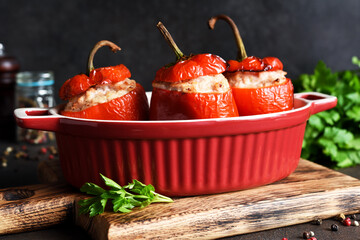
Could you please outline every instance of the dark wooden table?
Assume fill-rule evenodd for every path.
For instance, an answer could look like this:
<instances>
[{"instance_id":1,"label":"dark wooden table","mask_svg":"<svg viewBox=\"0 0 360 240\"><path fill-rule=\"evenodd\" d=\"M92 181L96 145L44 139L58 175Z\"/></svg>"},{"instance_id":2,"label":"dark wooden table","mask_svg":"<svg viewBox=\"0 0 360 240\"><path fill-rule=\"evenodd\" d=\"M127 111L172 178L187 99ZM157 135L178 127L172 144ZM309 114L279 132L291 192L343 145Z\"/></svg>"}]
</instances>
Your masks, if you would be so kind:
<instances>
[{"instance_id":1,"label":"dark wooden table","mask_svg":"<svg viewBox=\"0 0 360 240\"><path fill-rule=\"evenodd\" d=\"M341 225L337 219L325 219L321 225L316 225L312 223L299 224L297 225L252 233L225 238L226 239L238 239L242 240L259 239L281 239L285 237L289 239L302 239L303 232L308 231L313 231L317 239L349 240L360 239L360 227L351 226L347 227ZM49 157L49 153L41 154L41 148L50 145L30 145L6 142L7 141L0 141L0 158L8 146L12 147L16 150L20 150L25 145L30 156L26 158L7 157L6 167L1 167L2 161L0 163L0 188L20 186L35 184L40 182L37 172L39 162ZM4 235L0 236L0 240L37 239L52 239L56 240L65 239L91 239L81 228L74 225L69 222L42 230L15 234ZM341 172L360 179L360 166L356 167L338 170ZM336 232L330 230L331 224L337 224L340 230ZM360 214L356 214L356 218L360 219ZM54 143L49 144L54 146Z\"/></svg>"}]
</instances>

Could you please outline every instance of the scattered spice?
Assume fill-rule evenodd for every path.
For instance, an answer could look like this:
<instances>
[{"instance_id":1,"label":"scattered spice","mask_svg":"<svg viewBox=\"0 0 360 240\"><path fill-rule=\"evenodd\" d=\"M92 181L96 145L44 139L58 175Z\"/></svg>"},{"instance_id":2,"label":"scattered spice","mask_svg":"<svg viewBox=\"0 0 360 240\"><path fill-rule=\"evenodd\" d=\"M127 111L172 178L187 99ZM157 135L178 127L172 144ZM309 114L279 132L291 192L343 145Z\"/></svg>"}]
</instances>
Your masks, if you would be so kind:
<instances>
[{"instance_id":1,"label":"scattered spice","mask_svg":"<svg viewBox=\"0 0 360 240\"><path fill-rule=\"evenodd\" d=\"M353 225L358 227L359 226L359 222L355 220L353 221Z\"/></svg>"},{"instance_id":2,"label":"scattered spice","mask_svg":"<svg viewBox=\"0 0 360 240\"><path fill-rule=\"evenodd\" d=\"M309 239L311 237L309 232L304 232L303 235L303 239Z\"/></svg>"},{"instance_id":3,"label":"scattered spice","mask_svg":"<svg viewBox=\"0 0 360 240\"><path fill-rule=\"evenodd\" d=\"M40 152L40 153L45 154L47 153L47 148L45 147L41 147Z\"/></svg>"},{"instance_id":4,"label":"scattered spice","mask_svg":"<svg viewBox=\"0 0 360 240\"><path fill-rule=\"evenodd\" d=\"M15 153L15 157L18 159L23 158L28 158L28 154L26 152L22 151L19 151Z\"/></svg>"},{"instance_id":5,"label":"scattered spice","mask_svg":"<svg viewBox=\"0 0 360 240\"><path fill-rule=\"evenodd\" d=\"M312 231L309 231L310 237L314 237L315 235L316 234Z\"/></svg>"},{"instance_id":6,"label":"scattered spice","mask_svg":"<svg viewBox=\"0 0 360 240\"><path fill-rule=\"evenodd\" d=\"M346 218L343 222L344 225L347 226L351 226L351 219L350 218Z\"/></svg>"},{"instance_id":7,"label":"scattered spice","mask_svg":"<svg viewBox=\"0 0 360 240\"><path fill-rule=\"evenodd\" d=\"M331 230L334 231L338 231L338 225L334 224L331 225Z\"/></svg>"},{"instance_id":8,"label":"scattered spice","mask_svg":"<svg viewBox=\"0 0 360 240\"><path fill-rule=\"evenodd\" d=\"M3 168L7 167L7 159L4 157L2 157L1 160L1 167L3 167Z\"/></svg>"},{"instance_id":9,"label":"scattered spice","mask_svg":"<svg viewBox=\"0 0 360 240\"><path fill-rule=\"evenodd\" d=\"M342 212L341 214L336 217L341 221L344 221L346 217L345 216Z\"/></svg>"},{"instance_id":10,"label":"scattered spice","mask_svg":"<svg viewBox=\"0 0 360 240\"><path fill-rule=\"evenodd\" d=\"M5 151L4 150L4 155L7 156L13 151L13 147L7 147Z\"/></svg>"},{"instance_id":11,"label":"scattered spice","mask_svg":"<svg viewBox=\"0 0 360 240\"><path fill-rule=\"evenodd\" d=\"M322 219L318 218L314 220L313 223L313 224L317 225L321 225L322 223Z\"/></svg>"},{"instance_id":12,"label":"scattered spice","mask_svg":"<svg viewBox=\"0 0 360 240\"><path fill-rule=\"evenodd\" d=\"M57 155L57 150L55 146L49 146L48 148L49 152L53 155Z\"/></svg>"},{"instance_id":13,"label":"scattered spice","mask_svg":"<svg viewBox=\"0 0 360 240\"><path fill-rule=\"evenodd\" d=\"M13 158L17 159L37 161L44 159L46 159L43 157L46 157L50 160L55 159L55 158L58 154L57 148L56 147L52 145L44 147L39 147L37 151L35 147L35 149L31 151L30 152L28 147L25 143L24 145L18 146L10 146L6 147L2 154L1 156L0 154L0 168L4 168L8 166L8 163L9 159Z\"/></svg>"}]
</instances>

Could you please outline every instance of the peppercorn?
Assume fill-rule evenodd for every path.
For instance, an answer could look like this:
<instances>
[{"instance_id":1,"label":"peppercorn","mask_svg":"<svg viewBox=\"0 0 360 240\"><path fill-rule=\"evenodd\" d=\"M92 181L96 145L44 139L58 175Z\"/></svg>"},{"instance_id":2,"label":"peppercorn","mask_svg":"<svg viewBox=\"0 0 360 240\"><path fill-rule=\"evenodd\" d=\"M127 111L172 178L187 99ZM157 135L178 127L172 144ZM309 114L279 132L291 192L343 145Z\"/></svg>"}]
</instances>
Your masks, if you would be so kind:
<instances>
[{"instance_id":1,"label":"peppercorn","mask_svg":"<svg viewBox=\"0 0 360 240\"><path fill-rule=\"evenodd\" d=\"M311 237L309 232L304 232L303 235L304 240L305 239L309 239Z\"/></svg>"},{"instance_id":2,"label":"peppercorn","mask_svg":"<svg viewBox=\"0 0 360 240\"><path fill-rule=\"evenodd\" d=\"M3 168L7 167L7 159L4 157L2 157L1 160L1 167L3 167Z\"/></svg>"},{"instance_id":3,"label":"peppercorn","mask_svg":"<svg viewBox=\"0 0 360 240\"><path fill-rule=\"evenodd\" d=\"M356 218L356 214L352 214L350 217L354 220L358 219Z\"/></svg>"},{"instance_id":4,"label":"peppercorn","mask_svg":"<svg viewBox=\"0 0 360 240\"><path fill-rule=\"evenodd\" d=\"M7 156L13 151L13 147L9 147L11 146L7 147L5 151L4 150L4 155Z\"/></svg>"},{"instance_id":5,"label":"peppercorn","mask_svg":"<svg viewBox=\"0 0 360 240\"><path fill-rule=\"evenodd\" d=\"M318 240L314 237L310 237L312 238L306 239L309 240Z\"/></svg>"},{"instance_id":6,"label":"peppercorn","mask_svg":"<svg viewBox=\"0 0 360 240\"><path fill-rule=\"evenodd\" d=\"M309 231L310 237L314 237L315 233L313 231Z\"/></svg>"},{"instance_id":7,"label":"peppercorn","mask_svg":"<svg viewBox=\"0 0 360 240\"><path fill-rule=\"evenodd\" d=\"M49 146L48 149L49 150L51 154L56 155L57 153L56 147L54 146Z\"/></svg>"},{"instance_id":8,"label":"peppercorn","mask_svg":"<svg viewBox=\"0 0 360 240\"><path fill-rule=\"evenodd\" d=\"M42 154L46 154L47 152L47 148L43 147L40 149L40 151Z\"/></svg>"},{"instance_id":9,"label":"peppercorn","mask_svg":"<svg viewBox=\"0 0 360 240\"><path fill-rule=\"evenodd\" d=\"M49 160L53 160L54 159L54 155L50 154L48 157Z\"/></svg>"},{"instance_id":10,"label":"peppercorn","mask_svg":"<svg viewBox=\"0 0 360 240\"><path fill-rule=\"evenodd\" d=\"M334 231L338 231L338 225L334 224L331 225L331 230Z\"/></svg>"},{"instance_id":11,"label":"peppercorn","mask_svg":"<svg viewBox=\"0 0 360 240\"><path fill-rule=\"evenodd\" d=\"M286 238L282 238L282 240L289 240Z\"/></svg>"},{"instance_id":12,"label":"peppercorn","mask_svg":"<svg viewBox=\"0 0 360 240\"><path fill-rule=\"evenodd\" d=\"M346 218L343 222L344 225L347 226L351 226L351 219L350 218Z\"/></svg>"},{"instance_id":13,"label":"peppercorn","mask_svg":"<svg viewBox=\"0 0 360 240\"><path fill-rule=\"evenodd\" d=\"M354 227L355 226L359 226L359 222L355 220L353 222Z\"/></svg>"},{"instance_id":14,"label":"peppercorn","mask_svg":"<svg viewBox=\"0 0 360 240\"><path fill-rule=\"evenodd\" d=\"M18 151L18 153L17 151L15 155L16 159L24 158L28 158L28 154L23 151Z\"/></svg>"},{"instance_id":15,"label":"peppercorn","mask_svg":"<svg viewBox=\"0 0 360 240\"><path fill-rule=\"evenodd\" d=\"M322 223L322 219L318 218L314 220L313 223L313 224L317 225L321 225Z\"/></svg>"},{"instance_id":16,"label":"peppercorn","mask_svg":"<svg viewBox=\"0 0 360 240\"><path fill-rule=\"evenodd\" d=\"M345 215L341 213L342 214L338 215L338 219L341 221L344 221L346 217L345 216Z\"/></svg>"}]
</instances>

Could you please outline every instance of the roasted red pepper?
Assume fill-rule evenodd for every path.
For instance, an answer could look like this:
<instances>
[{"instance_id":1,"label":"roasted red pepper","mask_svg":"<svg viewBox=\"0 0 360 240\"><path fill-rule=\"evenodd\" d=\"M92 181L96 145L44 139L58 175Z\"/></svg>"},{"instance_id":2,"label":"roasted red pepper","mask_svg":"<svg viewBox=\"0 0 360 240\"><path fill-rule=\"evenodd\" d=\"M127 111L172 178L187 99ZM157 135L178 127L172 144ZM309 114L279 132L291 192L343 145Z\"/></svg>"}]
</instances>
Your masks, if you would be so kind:
<instances>
[{"instance_id":1,"label":"roasted red pepper","mask_svg":"<svg viewBox=\"0 0 360 240\"><path fill-rule=\"evenodd\" d=\"M239 115L230 89L225 92L188 92L157 88L154 84L159 83L181 83L203 76L220 74L226 70L226 62L221 58L215 55L209 54L200 54L188 57L183 55L162 23L159 23L157 26L174 51L177 57L176 63L169 66L165 66L158 70L153 83L153 88L150 109L150 120L157 120L200 119L209 118L232 117Z\"/></svg>"},{"instance_id":2,"label":"roasted red pepper","mask_svg":"<svg viewBox=\"0 0 360 240\"><path fill-rule=\"evenodd\" d=\"M241 116L262 114L266 113L270 113L279 112L287 110L291 110L293 105L292 100L291 94L293 93L293 86L289 78L285 83L279 85L275 85L267 87L257 88L233 88L233 93L236 98L235 98L239 113Z\"/></svg>"},{"instance_id":3,"label":"roasted red pepper","mask_svg":"<svg viewBox=\"0 0 360 240\"><path fill-rule=\"evenodd\" d=\"M228 65L227 72L246 71L256 71L254 72L263 71L268 71L283 70L283 65L281 61L277 58L273 57L266 57L262 59L257 57L251 56L252 57L247 57L241 61L233 60L228 60Z\"/></svg>"},{"instance_id":4,"label":"roasted red pepper","mask_svg":"<svg viewBox=\"0 0 360 240\"><path fill-rule=\"evenodd\" d=\"M149 108L147 102L147 100L144 89L140 84L137 84L136 88L123 96L112 100L108 102L99 104L85 109L81 111L62 111L62 115L79 118L93 119L114 120L146 120L148 117Z\"/></svg>"},{"instance_id":5,"label":"roasted red pepper","mask_svg":"<svg viewBox=\"0 0 360 240\"><path fill-rule=\"evenodd\" d=\"M286 81L280 84L276 83L276 81L270 86L254 88L240 88L233 85L232 88L238 111L240 115L252 115L261 114L284 111L293 109L293 86L290 79L286 79ZM283 70L283 64L277 57L266 57L262 59L254 56L247 57L246 51L239 32L235 24L232 19L225 15L219 15L212 18L208 21L209 27L213 30L217 20L221 19L229 23L233 31L236 41L238 49L237 60L228 60L228 67L224 75L229 78L233 75L240 71L245 73L248 72L262 72Z\"/></svg>"},{"instance_id":6,"label":"roasted red pepper","mask_svg":"<svg viewBox=\"0 0 360 240\"><path fill-rule=\"evenodd\" d=\"M173 65L169 67L165 66L158 70L155 77L155 82L177 82L196 78L201 76L212 75L222 73L225 71L227 66L225 61L218 56L210 54L199 54L189 58L186 60L180 61Z\"/></svg>"},{"instance_id":7,"label":"roasted red pepper","mask_svg":"<svg viewBox=\"0 0 360 240\"><path fill-rule=\"evenodd\" d=\"M198 119L211 118L234 117L239 115L235 106L233 96L231 91L227 91L226 93L185 93L177 91L171 91L163 89L154 88L152 92L150 119L159 120L159 119L166 120L177 120Z\"/></svg>"},{"instance_id":8,"label":"roasted red pepper","mask_svg":"<svg viewBox=\"0 0 360 240\"><path fill-rule=\"evenodd\" d=\"M136 84L135 88L123 96L113 99L107 102L98 104L84 109L80 111L63 111L60 113L66 116L91 119L114 120L144 120L148 119L149 107L146 95L144 89L140 84ZM103 46L109 46L113 52L120 50L118 46L111 42L105 40L97 43L89 55L88 66L88 75L82 74L77 75L69 79L64 83L59 92L60 99L68 100L81 94L85 93L88 89L97 85L106 84L114 84L131 77L131 73L127 67L121 64L116 66L98 68L94 70L93 63L93 59L97 50Z\"/></svg>"}]
</instances>

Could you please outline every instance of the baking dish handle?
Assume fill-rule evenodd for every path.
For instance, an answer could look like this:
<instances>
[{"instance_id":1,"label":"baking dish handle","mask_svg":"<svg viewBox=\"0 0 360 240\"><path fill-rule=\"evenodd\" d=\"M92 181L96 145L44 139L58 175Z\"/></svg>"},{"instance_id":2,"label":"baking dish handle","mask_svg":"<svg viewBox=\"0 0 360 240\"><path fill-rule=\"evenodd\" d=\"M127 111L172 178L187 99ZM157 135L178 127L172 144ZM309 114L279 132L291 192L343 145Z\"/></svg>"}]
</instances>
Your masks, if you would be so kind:
<instances>
[{"instance_id":1,"label":"baking dish handle","mask_svg":"<svg viewBox=\"0 0 360 240\"><path fill-rule=\"evenodd\" d=\"M61 117L54 115L50 114L48 108L17 108L19 109L15 109L14 114L16 121L17 125L23 128L34 129L39 130L52 131L56 132L58 130L59 124L59 120Z\"/></svg>"},{"instance_id":2,"label":"baking dish handle","mask_svg":"<svg viewBox=\"0 0 360 240\"><path fill-rule=\"evenodd\" d=\"M311 115L315 114L319 112L327 110L333 108L337 105L337 98L334 96L316 92L305 92L303 93L295 93L294 96L296 98L300 98L306 100L307 102L311 102L312 106L311 111Z\"/></svg>"}]
</instances>

